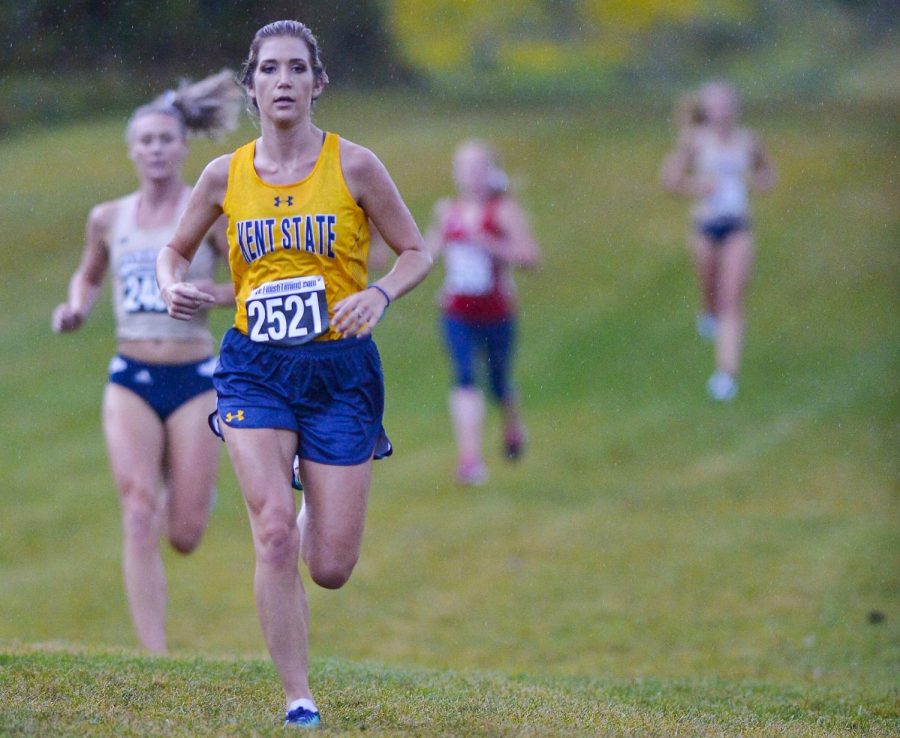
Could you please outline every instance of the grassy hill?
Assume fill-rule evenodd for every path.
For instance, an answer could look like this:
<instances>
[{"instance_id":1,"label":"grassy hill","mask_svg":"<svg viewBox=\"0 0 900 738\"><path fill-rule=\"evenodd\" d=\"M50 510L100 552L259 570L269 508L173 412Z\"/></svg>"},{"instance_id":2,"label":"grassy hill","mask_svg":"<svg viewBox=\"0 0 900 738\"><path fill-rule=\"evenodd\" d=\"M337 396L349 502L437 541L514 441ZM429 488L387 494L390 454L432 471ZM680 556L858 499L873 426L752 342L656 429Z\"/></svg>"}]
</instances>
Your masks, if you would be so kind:
<instances>
[{"instance_id":1,"label":"grassy hill","mask_svg":"<svg viewBox=\"0 0 900 738\"><path fill-rule=\"evenodd\" d=\"M687 206L660 194L656 169L673 136L662 115L650 108L609 109L599 100L578 108L454 106L399 96L375 100L328 94L318 109L319 123L373 148L387 164L423 228L435 199L448 192L451 148L464 135L486 136L501 150L534 220L547 262L543 271L519 279L524 309L518 374L531 434L531 451L519 467L500 462L497 417L490 418L491 480L485 488L464 491L452 485L453 449L446 414L447 371L434 321L439 274L394 307L378 335L389 391L387 421L398 454L377 466L363 558L351 583L340 592L311 591L312 647L317 664L320 700L337 708L336 724L354 730L373 707L352 689L373 670L391 675L388 705L372 724L380 730L457 733L445 710L467 709L485 678L498 705L479 707L480 735L515 733L515 702L565 698L585 721L571 730L672 734L682 719L687 734L770 734L766 720L792 735L791 714L813 735L854 728L850 715L873 716L872 730L895 731L900 649L900 529L898 525L898 216L896 109L848 106L751 109L748 119L768 144L780 175L775 192L757 203L758 265L749 300L749 331L741 394L732 406L712 405L703 394L711 352L693 333L695 289L686 250ZM121 141L123 120L106 120L87 125L25 131L0 141L0 283L5 317L0 322L0 417L5 484L0 489L0 646L6 643L0 679L16 681L17 707L0 707L0 732L43 732L54 724L21 679L31 669L90 696L105 670L134 673L108 700L111 706L149 680L187 687L193 673L212 706L172 702L157 715L176 735L209 710L223 716L232 697L216 694L222 673L256 674L267 704L244 705L254 686L236 696L248 722L217 723L224 734L263 724L279 701L266 668L252 661L218 661L222 654L255 659L264 651L251 598L252 553L243 504L224 458L218 500L204 544L190 559L168 556L171 643L187 661L148 660L93 651L45 654L21 644L58 641L115 649L134 645L120 580L118 510L99 429L99 401L113 344L108 303L74 336L51 335L48 319L76 263L89 206L132 189L135 181ZM186 172L191 180L220 146L197 142ZM62 732L90 732L88 703ZM635 710L632 723L612 719L622 702ZM422 707L413 725L398 722L409 705ZM729 709L752 714L745 727ZM247 128L224 146L253 135Z\"/></svg>"}]
</instances>

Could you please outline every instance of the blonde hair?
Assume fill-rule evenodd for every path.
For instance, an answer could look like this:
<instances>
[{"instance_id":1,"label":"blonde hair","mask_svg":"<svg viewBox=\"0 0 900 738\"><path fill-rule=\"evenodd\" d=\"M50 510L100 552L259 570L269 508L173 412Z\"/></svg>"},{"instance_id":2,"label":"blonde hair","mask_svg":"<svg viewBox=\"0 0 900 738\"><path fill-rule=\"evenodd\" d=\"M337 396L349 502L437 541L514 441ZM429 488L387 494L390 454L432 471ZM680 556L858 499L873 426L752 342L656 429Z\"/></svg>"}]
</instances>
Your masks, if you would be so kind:
<instances>
[{"instance_id":1,"label":"blonde hair","mask_svg":"<svg viewBox=\"0 0 900 738\"><path fill-rule=\"evenodd\" d=\"M740 111L740 95L734 86L727 81L719 79L706 82L697 89L682 96L676 103L674 117L677 126L682 130L704 125L708 122L708 116L705 107L704 100L709 93L715 91L725 91L733 97L735 108Z\"/></svg>"},{"instance_id":2,"label":"blonde hair","mask_svg":"<svg viewBox=\"0 0 900 738\"><path fill-rule=\"evenodd\" d=\"M126 130L126 140L129 140L134 122L143 115L154 114L168 115L179 121L183 137L204 136L218 139L237 127L243 99L243 95L232 71L225 69L194 84L183 79L176 89L166 91L151 102L136 109L130 118Z\"/></svg>"},{"instance_id":3,"label":"blonde hair","mask_svg":"<svg viewBox=\"0 0 900 738\"><path fill-rule=\"evenodd\" d=\"M473 138L462 141L457 147L457 151L467 148L475 148L481 150L491 164L491 170L488 174L486 185L491 194L495 196L510 194L511 185L509 177L502 165L498 150L484 139Z\"/></svg>"}]
</instances>

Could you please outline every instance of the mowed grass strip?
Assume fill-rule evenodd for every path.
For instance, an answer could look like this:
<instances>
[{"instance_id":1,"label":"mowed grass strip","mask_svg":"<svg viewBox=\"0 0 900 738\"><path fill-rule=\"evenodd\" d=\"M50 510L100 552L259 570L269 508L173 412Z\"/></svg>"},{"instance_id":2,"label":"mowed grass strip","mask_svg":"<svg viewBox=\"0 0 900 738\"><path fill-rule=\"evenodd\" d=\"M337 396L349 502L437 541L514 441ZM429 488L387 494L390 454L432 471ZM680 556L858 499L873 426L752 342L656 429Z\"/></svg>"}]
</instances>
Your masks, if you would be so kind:
<instances>
[{"instance_id":1,"label":"mowed grass strip","mask_svg":"<svg viewBox=\"0 0 900 738\"><path fill-rule=\"evenodd\" d=\"M898 703L896 694L864 695L857 690L716 680L642 680L622 682L594 679L513 677L496 673L440 671L348 662L336 659L315 659L311 674L320 688L324 728L318 735L527 736L831 736L896 736ZM17 647L0 650L0 684L4 697L0 710L0 735L182 736L231 735L283 735L279 718L283 706L271 665L264 660L185 657L156 658L92 649L69 649L57 647Z\"/></svg>"}]
</instances>

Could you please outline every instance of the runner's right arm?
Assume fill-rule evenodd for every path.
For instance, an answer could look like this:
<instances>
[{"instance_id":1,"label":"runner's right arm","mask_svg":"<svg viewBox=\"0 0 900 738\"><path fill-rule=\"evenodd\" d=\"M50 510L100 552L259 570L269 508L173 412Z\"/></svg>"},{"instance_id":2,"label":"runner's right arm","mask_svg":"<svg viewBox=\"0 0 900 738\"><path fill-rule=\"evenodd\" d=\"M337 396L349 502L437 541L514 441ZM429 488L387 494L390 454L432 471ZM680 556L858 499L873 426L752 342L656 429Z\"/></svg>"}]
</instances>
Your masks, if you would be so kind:
<instances>
[{"instance_id":1,"label":"runner's right arm","mask_svg":"<svg viewBox=\"0 0 900 738\"><path fill-rule=\"evenodd\" d=\"M189 265L204 236L222 214L222 206L227 186L228 171L231 155L225 155L214 160L205 168L192 192L190 199L178 225L172 242L162 249L157 259L156 275L161 293L171 317L188 321L200 308L212 306L215 302L215 296L205 292L189 282L185 281Z\"/></svg>"},{"instance_id":2,"label":"runner's right arm","mask_svg":"<svg viewBox=\"0 0 900 738\"><path fill-rule=\"evenodd\" d=\"M70 281L68 291L68 300L57 306L52 315L51 325L54 332L67 332L76 330L81 327L93 308L100 293L109 262L109 254L107 246L107 236L116 208L113 201L94 206L86 223L85 244L80 263Z\"/></svg>"}]
</instances>

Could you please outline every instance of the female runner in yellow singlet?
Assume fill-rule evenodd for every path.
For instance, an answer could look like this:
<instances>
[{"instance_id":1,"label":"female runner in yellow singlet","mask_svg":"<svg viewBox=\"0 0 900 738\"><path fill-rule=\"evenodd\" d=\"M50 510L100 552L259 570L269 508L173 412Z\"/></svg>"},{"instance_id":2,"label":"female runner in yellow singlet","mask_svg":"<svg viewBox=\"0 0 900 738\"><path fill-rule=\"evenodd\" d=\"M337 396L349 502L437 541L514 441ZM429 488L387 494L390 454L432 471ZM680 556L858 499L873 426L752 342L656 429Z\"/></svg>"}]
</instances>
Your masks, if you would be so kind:
<instances>
[{"instance_id":1,"label":"female runner in yellow singlet","mask_svg":"<svg viewBox=\"0 0 900 738\"><path fill-rule=\"evenodd\" d=\"M426 278L432 262L415 223L383 165L369 150L315 127L310 110L328 82L314 35L299 21L278 21L259 29L253 40L241 78L260 123L261 136L232 154L213 160L202 174L171 244L159 256L156 274L171 316L187 320L214 298L184 278L204 232L224 212L228 219L229 256L237 303L234 327L224 336L214 380L218 399L218 420L247 505L256 555L255 594L261 628L287 697L286 725L315 726L320 717L308 683L308 607L296 561L302 557L314 582L326 588L340 588L351 575L360 552L374 456L389 452L382 427L383 387L380 362L371 334L390 304ZM399 257L390 272L372 285L367 284L368 218ZM291 481L295 454L304 491L301 512L297 517Z\"/></svg>"},{"instance_id":2,"label":"female runner in yellow singlet","mask_svg":"<svg viewBox=\"0 0 900 738\"><path fill-rule=\"evenodd\" d=\"M159 293L154 272L156 256L171 238L192 190L182 181L181 168L187 152L187 133L215 134L236 126L242 95L230 72L224 71L205 80L168 92L133 113L126 132L128 151L138 173L139 189L130 195L98 205L91 211L81 263L70 281L68 299L54 310L51 327L57 332L76 331L87 319L100 293L106 271L112 271L117 344L103 400L103 424L112 470L120 495L122 511L124 580L135 629L142 646L153 653L166 651L166 581L159 540L165 534L174 549L185 554L197 547L207 523L214 494L219 452L214 439L196 431L215 404L212 382L214 344L204 309L187 322L172 320ZM207 234L188 277L211 295L207 307L233 305L232 285L211 283L217 263L228 252L223 219Z\"/></svg>"}]
</instances>

